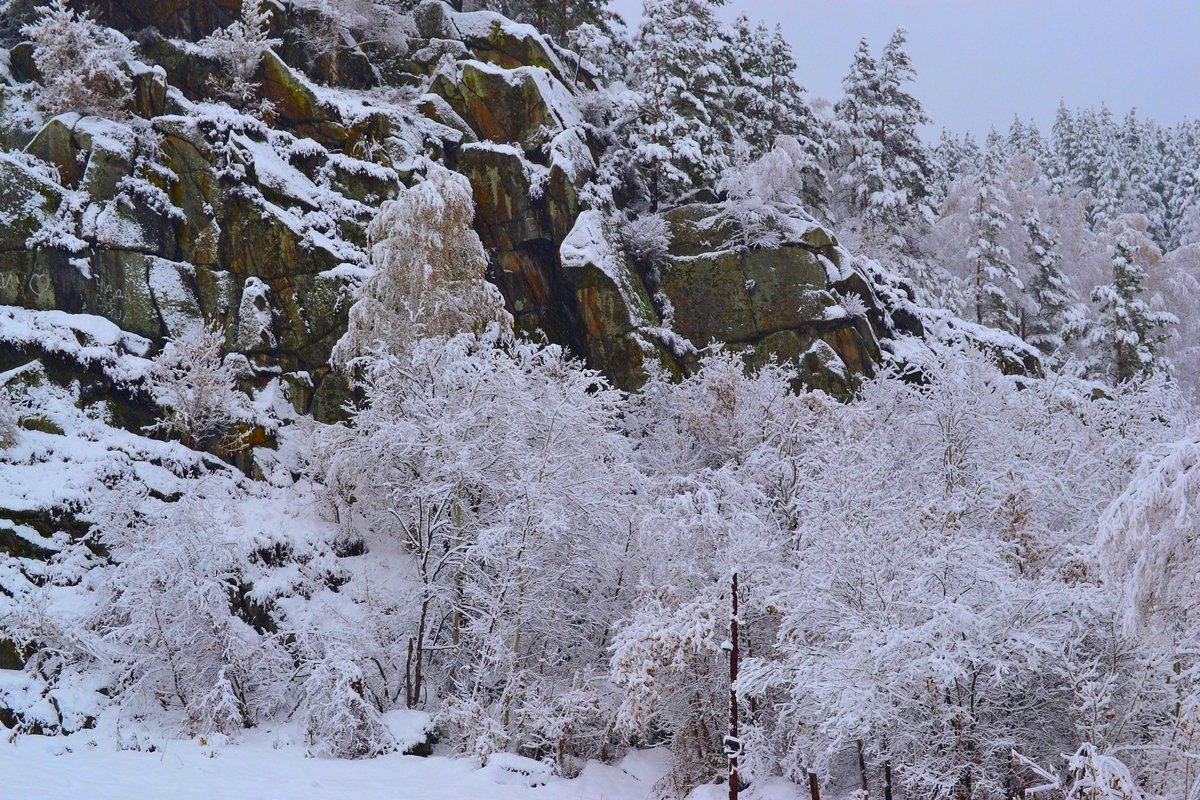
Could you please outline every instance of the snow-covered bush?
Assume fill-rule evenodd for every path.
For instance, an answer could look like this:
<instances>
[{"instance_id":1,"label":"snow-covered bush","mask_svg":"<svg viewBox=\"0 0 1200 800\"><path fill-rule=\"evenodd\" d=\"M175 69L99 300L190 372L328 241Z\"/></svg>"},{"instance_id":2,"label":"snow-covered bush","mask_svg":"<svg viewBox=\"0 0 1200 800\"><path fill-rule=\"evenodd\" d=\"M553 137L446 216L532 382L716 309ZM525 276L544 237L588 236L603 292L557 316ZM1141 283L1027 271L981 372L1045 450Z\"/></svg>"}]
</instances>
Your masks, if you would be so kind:
<instances>
[{"instance_id":1,"label":"snow-covered bush","mask_svg":"<svg viewBox=\"0 0 1200 800\"><path fill-rule=\"evenodd\" d=\"M19 434L18 415L10 391L6 385L0 382L0 451L12 446L17 442Z\"/></svg>"},{"instance_id":2,"label":"snow-covered bush","mask_svg":"<svg viewBox=\"0 0 1200 800\"><path fill-rule=\"evenodd\" d=\"M383 721L380 709L369 700L365 685L364 665L360 654L347 649L339 641L323 642L311 637L306 642L304 661L307 671L300 688L298 719L305 733L310 752L318 756L337 758L355 758L375 755L394 749L395 743Z\"/></svg>"},{"instance_id":3,"label":"snow-covered bush","mask_svg":"<svg viewBox=\"0 0 1200 800\"><path fill-rule=\"evenodd\" d=\"M270 104L263 100L256 103L259 88L255 78L265 52L279 44L280 40L269 36L271 11L257 0L243 0L240 17L225 28L217 29L198 43L201 52L217 61L223 68L213 89L237 107L248 110L257 104L259 113L270 113Z\"/></svg>"},{"instance_id":4,"label":"snow-covered bush","mask_svg":"<svg viewBox=\"0 0 1200 800\"><path fill-rule=\"evenodd\" d=\"M337 56L344 51L352 52L378 45L387 48L389 57L403 56L407 52L409 38L417 36L411 18L400 12L410 10L415 3L382 3L375 0L298 0L292 5L302 13L294 31L312 56L329 58L329 67L336 70L338 66Z\"/></svg>"},{"instance_id":5,"label":"snow-covered bush","mask_svg":"<svg viewBox=\"0 0 1200 800\"><path fill-rule=\"evenodd\" d=\"M21 31L33 44L33 57L43 82L36 99L39 108L50 115L69 111L112 117L120 112L130 96L133 84L125 65L133 59L133 45L121 34L96 23L88 12L78 13L70 9L66 0L52 0L48 5L37 8L38 16L34 21L22 27Z\"/></svg>"},{"instance_id":6,"label":"snow-covered bush","mask_svg":"<svg viewBox=\"0 0 1200 800\"><path fill-rule=\"evenodd\" d=\"M744 247L773 247L779 244L793 220L812 219L805 210L806 194L811 195L814 182L819 180L819 171L811 154L792 136L779 136L772 148L755 161L726 170L716 188L727 196L721 208L720 221L733 227L736 239Z\"/></svg>"},{"instance_id":7,"label":"snow-covered bush","mask_svg":"<svg viewBox=\"0 0 1200 800\"><path fill-rule=\"evenodd\" d=\"M379 355L364 360L363 387L367 403L354 415L354 428L328 428L320 434L318 446L325 456L320 477L333 493L339 517L348 532L387 547L401 546L408 559L406 588L394 597L400 612L390 663L398 665L403 695L391 701L414 708L434 697L455 698L458 710L446 720L488 718L504 732L503 742L519 745L534 732L524 731L525 709L545 702L553 664L596 664L602 656L606 626L621 602L618 555L628 537L626 444L614 429L618 395L596 374L567 359L561 348L518 342L509 344L493 329L483 339L472 334L418 340L405 356ZM466 751L480 754L479 731L450 737Z\"/></svg>"},{"instance_id":8,"label":"snow-covered bush","mask_svg":"<svg viewBox=\"0 0 1200 800\"><path fill-rule=\"evenodd\" d=\"M222 490L208 497L202 491L172 503L161 503L144 495L119 489L92 508L99 539L116 564L108 571L92 571L84 578L95 595L95 607L81 634L83 649L109 668L118 705L134 716L165 710L178 715L180 726L190 735L219 734L232 735L279 712L291 663L280 641L269 633L256 630L233 611L245 570L244 545L229 534L234 529L218 510L228 497Z\"/></svg>"},{"instance_id":9,"label":"snow-covered bush","mask_svg":"<svg viewBox=\"0 0 1200 800\"><path fill-rule=\"evenodd\" d=\"M147 429L152 432L179 437L186 446L200 449L215 448L222 450L236 449L240 441L240 427L250 418L247 399L236 387L236 372L232 362L222 357L225 336L217 325L206 327L197 325L181 338L169 341L155 359L146 380L146 388L152 400L162 408L162 417Z\"/></svg>"},{"instance_id":10,"label":"snow-covered bush","mask_svg":"<svg viewBox=\"0 0 1200 800\"><path fill-rule=\"evenodd\" d=\"M626 249L636 264L643 268L653 269L662 265L668 255L671 242L671 233L666 220L659 214L641 214L624 223L621 228L621 236Z\"/></svg>"}]
</instances>

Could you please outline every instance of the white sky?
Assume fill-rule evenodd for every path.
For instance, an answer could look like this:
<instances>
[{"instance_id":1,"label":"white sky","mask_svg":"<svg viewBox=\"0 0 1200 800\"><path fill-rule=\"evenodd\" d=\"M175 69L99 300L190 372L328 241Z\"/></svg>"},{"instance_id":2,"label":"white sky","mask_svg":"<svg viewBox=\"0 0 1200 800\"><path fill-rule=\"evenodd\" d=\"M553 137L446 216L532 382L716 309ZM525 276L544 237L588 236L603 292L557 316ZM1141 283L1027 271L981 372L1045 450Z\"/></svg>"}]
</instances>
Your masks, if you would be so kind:
<instances>
[{"instance_id":1,"label":"white sky","mask_svg":"<svg viewBox=\"0 0 1200 800\"><path fill-rule=\"evenodd\" d=\"M743 11L752 19L781 24L798 63L798 77L814 97L838 98L841 81L860 38L868 37L876 56L897 26L909 30L909 52L918 74L915 92L934 120L934 126L985 134L991 126L1007 129L1015 113L1036 120L1047 133L1060 97L1071 107L1105 103L1119 116L1135 105L1141 114L1167 124L1200 117L1200 0L851 0L729 0L720 15L730 20ZM641 13L641 0L611 0L612 7L634 26Z\"/></svg>"}]
</instances>

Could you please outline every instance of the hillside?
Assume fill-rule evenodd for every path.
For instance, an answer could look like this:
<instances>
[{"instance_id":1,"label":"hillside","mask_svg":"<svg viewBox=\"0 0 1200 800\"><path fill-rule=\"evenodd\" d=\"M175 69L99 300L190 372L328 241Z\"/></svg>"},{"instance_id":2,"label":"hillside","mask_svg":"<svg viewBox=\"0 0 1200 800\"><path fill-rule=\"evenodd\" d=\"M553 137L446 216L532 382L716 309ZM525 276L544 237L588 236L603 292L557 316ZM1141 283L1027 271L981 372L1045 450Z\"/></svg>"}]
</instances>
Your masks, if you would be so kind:
<instances>
[{"instance_id":1,"label":"hillside","mask_svg":"<svg viewBox=\"0 0 1200 800\"><path fill-rule=\"evenodd\" d=\"M816 782L835 799L895 782L902 794L990 798L1051 777L1064 794L1085 759L1167 797L1189 755L1168 769L1112 753L1172 739L1191 725L1192 662L1169 647L1176 572L1189 556L1188 492L1191 407L1160 356L1173 315L1124 293L1161 232L1129 215L1097 218L1081 249L1092 260L1111 225L1113 284L1089 325L1078 295L1014 301L1005 292L1021 284L1001 239L1022 230L1045 286L1061 287L1056 232L1070 229L1067 211L1038 228L1036 204L1072 209L1073 195L1044 192L1007 234L998 167L975 196L949 172L920 191L866 187L926 157L901 135L880 144L895 163L873 170L805 134L854 135L797 104L770 106L730 89L745 137L699 106L724 90L663 73L650 86L688 87L670 103L635 81L650 57L700 34L643 22L633 55L580 36L591 29L513 2L509 16L441 3L58 0L39 11L20 1L6 5L0 83L0 721L10 732L0 760L25 795L158 796L186 783L195 796L716 797L740 756L747 797L780 798ZM970 239L974 307L946 254ZM750 67L755 46L737 30L724 37ZM1152 530L1166 558L1153 565L1141 558ZM624 52L636 68L624 80L611 72ZM1111 321L1136 317L1140 341ZM707 18L665 15L683 28Z\"/></svg>"}]
</instances>

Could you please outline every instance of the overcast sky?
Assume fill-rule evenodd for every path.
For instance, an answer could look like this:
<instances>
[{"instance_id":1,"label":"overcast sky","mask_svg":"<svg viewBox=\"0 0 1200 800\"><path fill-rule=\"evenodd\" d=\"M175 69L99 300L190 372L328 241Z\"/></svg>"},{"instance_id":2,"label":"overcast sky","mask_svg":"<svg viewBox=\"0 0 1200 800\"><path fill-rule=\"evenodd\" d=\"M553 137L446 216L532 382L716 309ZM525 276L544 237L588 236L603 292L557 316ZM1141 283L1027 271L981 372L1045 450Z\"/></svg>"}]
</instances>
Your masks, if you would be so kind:
<instances>
[{"instance_id":1,"label":"overcast sky","mask_svg":"<svg viewBox=\"0 0 1200 800\"><path fill-rule=\"evenodd\" d=\"M1135 105L1141 113L1168 124L1200 116L1200 0L827 0L730 0L720 14L730 20L743 11L754 20L781 23L799 64L798 76L813 95L836 99L859 38L868 37L876 56L897 26L909 30L909 51L918 73L916 92L938 128L985 133L991 127L1007 128L1014 114L1036 119L1046 133L1061 96L1071 106L1106 104L1119 116ZM634 26L641 15L642 0L611 0L612 7Z\"/></svg>"}]
</instances>

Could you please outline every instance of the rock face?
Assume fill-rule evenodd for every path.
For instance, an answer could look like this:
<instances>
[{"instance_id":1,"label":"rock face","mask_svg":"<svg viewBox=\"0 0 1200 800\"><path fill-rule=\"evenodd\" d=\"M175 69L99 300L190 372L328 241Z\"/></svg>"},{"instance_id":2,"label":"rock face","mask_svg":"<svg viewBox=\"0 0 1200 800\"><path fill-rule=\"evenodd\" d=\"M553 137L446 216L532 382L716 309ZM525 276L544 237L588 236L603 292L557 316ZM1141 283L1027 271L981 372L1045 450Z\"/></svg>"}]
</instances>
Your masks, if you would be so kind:
<instances>
[{"instance_id":1,"label":"rock face","mask_svg":"<svg viewBox=\"0 0 1200 800\"><path fill-rule=\"evenodd\" d=\"M803 383L844 397L882 362L888 338L920 327L873 284L873 279L816 223L790 230L779 247L747 250L736 245L736 231L719 221L719 205L688 205L667 212L673 245L663 264L637 265L626 251L616 221L580 200L596 169L599 146L579 110L578 93L592 84L577 62L535 31L488 12L458 13L436 0L425 0L413 13L415 35L405 53L372 51L353 45L317 59L289 29L290 19L277 20L283 45L262 57L257 80L270 112L262 119L211 103L221 68L189 43L235 18L238 0L144 3L115 1L94 4L98 18L137 37L142 64L131 65L135 90L126 124L69 114L50 120L18 149L1 153L0 304L99 315L158 346L199 319L222 326L229 350L243 354L261 379L281 377L297 412L335 416L346 388L329 370L328 358L369 262L365 231L376 207L412 181L424 158L438 159L471 180L477 205L476 230L493 257L492 279L498 284L519 327L568 346L624 389L640 387L651 361L674 374L688 373L702 349L715 342L745 353L749 366L774 358L795 363ZM5 90L19 92L32 67L13 54L14 83ZM403 88L374 92L382 80Z\"/></svg>"},{"instance_id":2,"label":"rock face","mask_svg":"<svg viewBox=\"0 0 1200 800\"><path fill-rule=\"evenodd\" d=\"M674 329L694 343L724 342L732 349L746 350L750 364L761 364L773 358L798 365L803 383L843 397L853 390L854 375L871 375L881 358L880 347L868 311L879 312L878 302L863 275L852 269L849 255L839 248L829 232L815 224L793 240L771 249L742 249L736 246L730 227L721 224L716 208L699 205L676 208L666 214L673 240L668 263L661 269L661 291L674 310ZM842 302L852 296L855 302Z\"/></svg>"}]
</instances>

